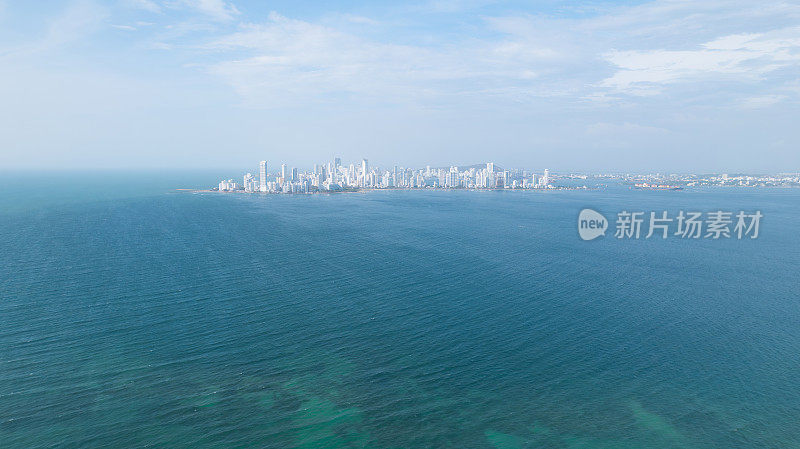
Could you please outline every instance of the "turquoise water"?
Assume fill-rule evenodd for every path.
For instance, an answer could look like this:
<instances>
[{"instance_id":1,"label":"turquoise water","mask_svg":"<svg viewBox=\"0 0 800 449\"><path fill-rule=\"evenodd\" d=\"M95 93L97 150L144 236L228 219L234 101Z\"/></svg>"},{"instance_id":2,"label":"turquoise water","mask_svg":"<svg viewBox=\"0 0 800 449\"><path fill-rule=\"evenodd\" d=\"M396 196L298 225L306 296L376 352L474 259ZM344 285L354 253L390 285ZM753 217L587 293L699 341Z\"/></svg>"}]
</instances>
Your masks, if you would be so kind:
<instances>
[{"instance_id":1,"label":"turquoise water","mask_svg":"<svg viewBox=\"0 0 800 449\"><path fill-rule=\"evenodd\" d=\"M271 196L176 192L173 188L211 186L217 177L200 174L60 174L32 184L28 175L4 174L0 210L0 448L66 447L467 448L800 447L800 312L798 290L800 191L728 189L674 192L635 191L475 192L394 191L304 196ZM759 240L579 240L574 220L582 207L592 207L611 217L621 210L760 210L764 213Z\"/></svg>"}]
</instances>

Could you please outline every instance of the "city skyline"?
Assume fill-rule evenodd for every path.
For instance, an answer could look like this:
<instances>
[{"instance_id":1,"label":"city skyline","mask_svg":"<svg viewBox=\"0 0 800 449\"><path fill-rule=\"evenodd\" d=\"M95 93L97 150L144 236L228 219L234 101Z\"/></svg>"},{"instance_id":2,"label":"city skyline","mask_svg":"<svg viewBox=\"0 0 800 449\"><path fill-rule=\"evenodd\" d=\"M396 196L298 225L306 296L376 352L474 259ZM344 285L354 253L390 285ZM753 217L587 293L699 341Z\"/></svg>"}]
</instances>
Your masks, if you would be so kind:
<instances>
[{"instance_id":1,"label":"city skyline","mask_svg":"<svg viewBox=\"0 0 800 449\"><path fill-rule=\"evenodd\" d=\"M760 175L737 173L694 174L660 173L592 173L568 172L554 175L547 167L538 172L534 169L501 167L492 162L462 166L453 165L442 167L406 167L395 164L385 167L370 164L367 158L343 164L341 157L333 157L330 161L316 164L308 171L282 162L270 173L268 160L259 161L257 175L249 171L241 176L241 183L233 178L222 179L212 190L223 192L268 193L302 193L353 191L363 189L516 189L588 189L586 179L621 182L637 189L656 190L682 190L688 187L713 186L762 187L800 187L800 173L786 173L770 175ZM558 179L569 180L567 184L553 182Z\"/></svg>"},{"instance_id":2,"label":"city skyline","mask_svg":"<svg viewBox=\"0 0 800 449\"><path fill-rule=\"evenodd\" d=\"M487 162L483 168L478 164L465 167L452 166L446 168L426 166L422 168L412 168L395 165L390 169L377 166L370 166L368 159L364 158L359 163L353 162L343 166L339 157L334 157L330 162L313 165L312 171L301 171L282 162L278 171L270 173L268 160L259 161L258 175L248 172L242 176L242 183L238 182L232 178L221 180L214 190L223 191L242 191L248 193L303 193L344 191L362 189L404 188L409 189L442 188L491 189L504 188L547 189L554 188L551 181L549 169L545 169L541 175L526 170L516 169L501 169L492 162Z\"/></svg>"}]
</instances>

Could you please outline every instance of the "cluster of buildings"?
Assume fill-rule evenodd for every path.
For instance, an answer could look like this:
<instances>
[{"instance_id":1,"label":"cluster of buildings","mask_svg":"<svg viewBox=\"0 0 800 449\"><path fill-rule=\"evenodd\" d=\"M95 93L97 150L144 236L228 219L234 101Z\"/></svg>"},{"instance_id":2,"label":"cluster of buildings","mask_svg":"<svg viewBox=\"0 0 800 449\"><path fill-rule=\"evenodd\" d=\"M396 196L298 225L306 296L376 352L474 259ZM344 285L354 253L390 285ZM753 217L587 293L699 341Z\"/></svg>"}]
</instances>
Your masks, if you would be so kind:
<instances>
[{"instance_id":1,"label":"cluster of buildings","mask_svg":"<svg viewBox=\"0 0 800 449\"><path fill-rule=\"evenodd\" d=\"M666 184L690 187L710 186L721 187L800 187L800 173L785 173L773 175L755 174L667 174L655 173L648 174L603 175L605 177L618 179L624 182L637 185L642 183L653 184Z\"/></svg>"},{"instance_id":2,"label":"cluster of buildings","mask_svg":"<svg viewBox=\"0 0 800 449\"><path fill-rule=\"evenodd\" d=\"M290 168L285 164L281 164L279 173L269 173L267 161L261 161L256 175L249 173L244 175L241 184L231 179L220 181L217 191L242 191L250 193L300 193L325 192L364 189L384 189L393 188L416 189L442 188L449 189L545 189L552 188L550 173L546 168L541 175L523 170L503 170L497 167L492 162L480 166L437 168L412 169L395 166L390 170L370 166L367 159L363 159L359 165L354 164L342 165L340 158L334 158L331 162L314 166L311 171L300 171L295 167Z\"/></svg>"}]
</instances>

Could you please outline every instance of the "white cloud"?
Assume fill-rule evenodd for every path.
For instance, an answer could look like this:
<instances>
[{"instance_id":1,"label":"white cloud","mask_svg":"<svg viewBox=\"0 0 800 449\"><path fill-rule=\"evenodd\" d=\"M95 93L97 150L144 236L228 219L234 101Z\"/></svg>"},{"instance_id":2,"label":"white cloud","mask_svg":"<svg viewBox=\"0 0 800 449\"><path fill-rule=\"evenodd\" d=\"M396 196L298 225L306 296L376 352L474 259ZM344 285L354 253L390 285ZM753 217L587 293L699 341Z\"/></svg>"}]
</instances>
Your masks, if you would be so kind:
<instances>
[{"instance_id":1,"label":"white cloud","mask_svg":"<svg viewBox=\"0 0 800 449\"><path fill-rule=\"evenodd\" d=\"M748 93L731 92L739 98L770 95L769 86L781 84L772 79L784 70L800 65L800 6L778 1L755 4L741 0L710 0L703 2L680 0L658 0L631 7L598 7L590 13L569 18L541 15L520 15L482 18L484 27L472 36L429 36L423 41L397 39L393 32L406 21L385 22L344 13L326 16L316 22L292 19L273 12L263 23L239 23L237 32L212 37L199 47L213 52L217 61L203 65L233 86L249 104L269 105L306 100L315 101L338 96L382 99L390 102L425 99L504 99L523 104L556 97L575 104L620 105L619 98L668 96L676 86L695 86L698 90L712 82L727 83L727 89L739 82L751 86ZM175 0L159 2L160 7L192 9L218 21L236 22L241 15L231 2L220 0ZM168 33L157 38L162 48L187 48L185 28L215 36L217 29L213 24L192 21L167 25ZM464 10L482 3L472 1L426 2L425 8Z\"/></svg>"},{"instance_id":2,"label":"white cloud","mask_svg":"<svg viewBox=\"0 0 800 449\"><path fill-rule=\"evenodd\" d=\"M701 2L680 0L650 1L636 6L600 6L591 14L575 18L564 18L541 15L520 15L490 18L489 23L496 30L506 34L505 46L523 51L549 52L552 57L548 66L536 68L539 73L557 75L567 84L572 83L575 92L579 97L608 100L618 95L653 96L668 92L667 88L682 83L699 85L712 81L747 83L766 87L768 78L779 76L779 70L798 66L800 4L779 1L753 2L738 0L709 0Z\"/></svg>"},{"instance_id":3,"label":"white cloud","mask_svg":"<svg viewBox=\"0 0 800 449\"><path fill-rule=\"evenodd\" d=\"M256 25L246 25L238 32L211 43L210 48L226 50L250 50L256 54L250 57L226 61L214 66L212 71L225 77L247 98L261 97L268 101L275 101L277 96L290 95L312 96L326 93L371 92L378 94L382 91L376 84L381 83L387 89L404 77L420 76L421 72L429 70L429 62L434 56L418 49L397 45L372 43L330 28L284 17L273 13L266 24Z\"/></svg>"},{"instance_id":4,"label":"white cloud","mask_svg":"<svg viewBox=\"0 0 800 449\"><path fill-rule=\"evenodd\" d=\"M183 0L183 4L195 9L200 12L216 20L223 21L230 21L240 14L240 13L234 4L223 0Z\"/></svg>"},{"instance_id":5,"label":"white cloud","mask_svg":"<svg viewBox=\"0 0 800 449\"><path fill-rule=\"evenodd\" d=\"M797 2L725 0L690 1L658 0L631 7L596 6L576 14L541 14L542 7L520 7L539 14L509 12L507 16L480 17L468 2L442 2L428 5L443 14L406 7L370 6L368 18L339 11L304 20L273 14L265 20L247 17L231 1L149 0L66 0L70 7L49 19L14 23L22 32L12 49L0 49L0 75L7 97L5 142L33 142L29 148L61 145L57 137L75 135L75 148L96 140L97 122L80 117L99 117L130 131L131 148L143 145L139 120L152 121L158 140L197 135L195 130L224 130L224 139L197 139L219 156L218 147L268 146L292 158L290 149L303 148L308 158L317 158L337 147L355 154L394 151L420 158L444 154L468 160L490 148L497 157L536 158L536 162L558 161L561 154L580 154L601 164L640 154L641 167L680 158L693 159L708 148L748 149L779 138L785 141L785 151L772 153L772 166L797 164L797 135L791 114L800 102L798 71L800 6ZM50 133L37 141L29 123L63 123L64 134ZM231 103L231 89L244 104L263 109L242 111ZM135 121L115 120L120 111L138 114ZM697 163L710 167L720 162L716 153ZM109 65L103 62L120 54L129 54L128 60ZM105 143L92 150L101 155L113 146ZM103 82L104 78L127 72L131 76ZM138 29L123 40L118 30ZM756 165L770 159L761 155L751 161ZM26 115L20 115L15 104L25 105ZM194 115L182 122L184 111ZM638 148L656 149L639 154ZM510 11L509 5L493 11ZM73 133L76 124L86 128ZM145 77L140 86L129 86Z\"/></svg>"},{"instance_id":6,"label":"white cloud","mask_svg":"<svg viewBox=\"0 0 800 449\"><path fill-rule=\"evenodd\" d=\"M240 31L213 41L206 48L221 51L249 51L253 56L225 61L213 66L211 70L229 81L250 102L271 104L286 96L310 98L321 95L361 95L396 101L412 100L416 98L457 94L508 95L509 82L526 84L538 75L526 63L532 59L551 56L546 52L539 52L504 44L492 45L479 42L466 46L429 47L376 42L325 26L288 18L272 12L267 23L242 25Z\"/></svg>"},{"instance_id":7,"label":"white cloud","mask_svg":"<svg viewBox=\"0 0 800 449\"><path fill-rule=\"evenodd\" d=\"M55 45L70 42L95 30L107 17L108 13L106 9L89 0L80 0L71 4L64 13L55 20L50 23L46 40L48 44Z\"/></svg>"},{"instance_id":8,"label":"white cloud","mask_svg":"<svg viewBox=\"0 0 800 449\"><path fill-rule=\"evenodd\" d=\"M437 13L454 13L461 12L490 4L494 2L493 0L429 0L427 1L413 6L410 8L418 12Z\"/></svg>"},{"instance_id":9,"label":"white cloud","mask_svg":"<svg viewBox=\"0 0 800 449\"><path fill-rule=\"evenodd\" d=\"M631 93L650 87L685 81L704 79L710 76L729 75L747 79L758 79L767 73L790 66L800 66L800 28L791 28L767 33L729 35L721 37L701 45L697 50L650 50L612 51L605 54L604 58L619 69L614 75L604 80L600 85Z\"/></svg>"},{"instance_id":10,"label":"white cloud","mask_svg":"<svg viewBox=\"0 0 800 449\"><path fill-rule=\"evenodd\" d=\"M348 22L357 24L370 25L377 25L380 23L375 20L368 17L350 14L345 14L341 17Z\"/></svg>"},{"instance_id":11,"label":"white cloud","mask_svg":"<svg viewBox=\"0 0 800 449\"><path fill-rule=\"evenodd\" d=\"M161 6L153 0L126 0L125 3L130 7L141 9L154 13L161 13L163 10Z\"/></svg>"},{"instance_id":12,"label":"white cloud","mask_svg":"<svg viewBox=\"0 0 800 449\"><path fill-rule=\"evenodd\" d=\"M739 106L744 109L759 109L769 107L784 101L787 97L783 95L764 95L760 96L750 97L743 100L739 103Z\"/></svg>"},{"instance_id":13,"label":"white cloud","mask_svg":"<svg viewBox=\"0 0 800 449\"><path fill-rule=\"evenodd\" d=\"M49 21L43 35L36 36L24 43L4 50L0 48L0 56L13 57L26 57L40 54L69 45L98 31L110 14L105 7L101 6L90 0L78 0L69 4L66 9Z\"/></svg>"},{"instance_id":14,"label":"white cloud","mask_svg":"<svg viewBox=\"0 0 800 449\"><path fill-rule=\"evenodd\" d=\"M159 14L165 12L165 10L178 10L186 8L200 13L215 20L223 22L228 22L234 20L240 13L233 3L223 0L125 0L125 4L130 7L136 8Z\"/></svg>"}]
</instances>

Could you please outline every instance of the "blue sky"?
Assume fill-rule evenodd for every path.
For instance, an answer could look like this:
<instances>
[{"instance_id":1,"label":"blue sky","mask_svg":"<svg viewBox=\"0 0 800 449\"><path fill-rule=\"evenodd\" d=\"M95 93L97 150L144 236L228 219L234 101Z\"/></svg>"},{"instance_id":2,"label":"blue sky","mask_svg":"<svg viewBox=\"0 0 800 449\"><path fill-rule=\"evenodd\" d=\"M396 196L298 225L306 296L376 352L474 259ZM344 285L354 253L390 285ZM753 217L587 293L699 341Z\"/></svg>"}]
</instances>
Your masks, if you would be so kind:
<instances>
[{"instance_id":1,"label":"blue sky","mask_svg":"<svg viewBox=\"0 0 800 449\"><path fill-rule=\"evenodd\" d=\"M492 160L502 166L571 170L800 172L800 1L523 1L439 0L413 2L188 0L0 0L0 168L251 168L261 159L306 167L337 155L348 161L365 157L377 164L421 165L470 164Z\"/></svg>"}]
</instances>

